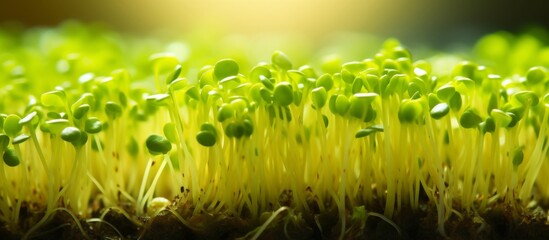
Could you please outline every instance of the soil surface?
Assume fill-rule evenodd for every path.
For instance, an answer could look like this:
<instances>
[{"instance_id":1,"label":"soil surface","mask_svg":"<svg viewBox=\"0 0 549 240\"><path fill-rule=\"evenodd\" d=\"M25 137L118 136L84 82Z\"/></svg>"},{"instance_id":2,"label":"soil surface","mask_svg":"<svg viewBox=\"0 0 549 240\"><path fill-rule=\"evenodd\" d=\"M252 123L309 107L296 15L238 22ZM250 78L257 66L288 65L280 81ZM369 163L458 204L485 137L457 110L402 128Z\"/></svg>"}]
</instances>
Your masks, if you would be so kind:
<instances>
[{"instance_id":1,"label":"soil surface","mask_svg":"<svg viewBox=\"0 0 549 240\"><path fill-rule=\"evenodd\" d=\"M79 219L82 231L70 215L62 210L52 215L49 222L32 234L32 239L109 239L250 239L256 233L255 230L267 219L251 220L224 214L192 214L192 207L188 204L174 204L167 210L160 211L155 217L130 219L118 209L111 209L99 220L106 209L96 209L91 219ZM546 212L539 207L518 209L499 202L482 213L472 214L462 213L453 215L445 224L445 229L448 239L549 239L549 225ZM420 211L400 210L392 220L399 228L398 230L386 221L376 216L356 217L351 210L348 211L347 226L345 239L446 239L437 230L437 215L436 208L425 203ZM338 214L335 206L328 211L319 213L312 204L310 212L282 211L260 235L259 239L337 239L339 235ZM45 213L35 212L25 204L22 209L22 217L20 226L15 227L2 223L0 227L0 239L22 239L21 229L29 229L32 224L38 222ZM366 212L383 212L381 201L377 206L365 207Z\"/></svg>"}]
</instances>

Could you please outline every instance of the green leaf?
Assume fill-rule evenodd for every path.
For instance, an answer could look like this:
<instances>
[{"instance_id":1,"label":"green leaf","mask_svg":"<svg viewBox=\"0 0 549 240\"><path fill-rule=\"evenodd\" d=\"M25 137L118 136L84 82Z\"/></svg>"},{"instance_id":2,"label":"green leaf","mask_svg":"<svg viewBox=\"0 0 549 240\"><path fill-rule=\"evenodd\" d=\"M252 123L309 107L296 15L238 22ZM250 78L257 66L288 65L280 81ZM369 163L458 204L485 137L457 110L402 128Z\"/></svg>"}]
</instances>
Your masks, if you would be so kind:
<instances>
[{"instance_id":1,"label":"green leaf","mask_svg":"<svg viewBox=\"0 0 549 240\"><path fill-rule=\"evenodd\" d=\"M358 130L356 134L355 133L355 138L360 138L365 137L373 133L379 132L383 132L384 130L383 126L379 125L374 125L367 128Z\"/></svg>"},{"instance_id":2,"label":"green leaf","mask_svg":"<svg viewBox=\"0 0 549 240\"><path fill-rule=\"evenodd\" d=\"M399 107L398 114L399 121L402 123L412 123L417 120L421 116L423 111L423 107L419 101L406 99L407 100L403 100Z\"/></svg>"},{"instance_id":3,"label":"green leaf","mask_svg":"<svg viewBox=\"0 0 549 240\"><path fill-rule=\"evenodd\" d=\"M303 93L302 89L299 89L298 90L293 92L293 101L294 105L299 106L300 106L301 103L303 98ZM299 88L299 86L297 87Z\"/></svg>"},{"instance_id":4,"label":"green leaf","mask_svg":"<svg viewBox=\"0 0 549 240\"><path fill-rule=\"evenodd\" d=\"M329 74L328 73L321 75L316 81L316 87L323 87L327 91L331 90L334 84L334 82L332 76Z\"/></svg>"},{"instance_id":5,"label":"green leaf","mask_svg":"<svg viewBox=\"0 0 549 240\"><path fill-rule=\"evenodd\" d=\"M475 73L477 69L478 66L474 63L468 61L464 61L459 63L454 67L453 74L455 76L460 76L465 77L471 79L475 79Z\"/></svg>"},{"instance_id":6,"label":"green leaf","mask_svg":"<svg viewBox=\"0 0 549 240\"><path fill-rule=\"evenodd\" d=\"M253 68L250 74L250 80L254 82L258 82L262 79L259 78L262 76L267 79L270 79L272 75L270 70L265 66L260 65Z\"/></svg>"},{"instance_id":7,"label":"green leaf","mask_svg":"<svg viewBox=\"0 0 549 240\"><path fill-rule=\"evenodd\" d=\"M549 93L548 93L544 95L543 99L543 103L545 107L549 108Z\"/></svg>"},{"instance_id":8,"label":"green leaf","mask_svg":"<svg viewBox=\"0 0 549 240\"><path fill-rule=\"evenodd\" d=\"M166 154L171 150L172 146L170 142L164 137L159 135L153 134L146 139L146 146L149 151L152 155Z\"/></svg>"},{"instance_id":9,"label":"green leaf","mask_svg":"<svg viewBox=\"0 0 549 240\"><path fill-rule=\"evenodd\" d=\"M273 101L273 97L272 92L265 88L261 88L259 92L262 98L266 103L271 104Z\"/></svg>"},{"instance_id":10,"label":"green leaf","mask_svg":"<svg viewBox=\"0 0 549 240\"><path fill-rule=\"evenodd\" d=\"M531 91L521 91L516 93L512 96L516 99L522 104L526 106L535 106L539 103L539 99L537 95L533 92Z\"/></svg>"},{"instance_id":11,"label":"green leaf","mask_svg":"<svg viewBox=\"0 0 549 240\"><path fill-rule=\"evenodd\" d=\"M128 104L128 98L124 92L119 92L118 95L118 99L123 108L126 108Z\"/></svg>"},{"instance_id":12,"label":"green leaf","mask_svg":"<svg viewBox=\"0 0 549 240\"><path fill-rule=\"evenodd\" d=\"M131 156L135 158L139 153L139 145L135 139L134 137L130 137L130 138L126 147L127 150L130 155Z\"/></svg>"},{"instance_id":13,"label":"green leaf","mask_svg":"<svg viewBox=\"0 0 549 240\"><path fill-rule=\"evenodd\" d=\"M436 93L439 99L443 100L444 101L448 101L454 96L456 91L453 85L444 85L437 89Z\"/></svg>"},{"instance_id":14,"label":"green leaf","mask_svg":"<svg viewBox=\"0 0 549 240\"><path fill-rule=\"evenodd\" d=\"M521 118L520 116L512 112L507 112L505 113L509 115L510 117L511 115L511 121L507 126L507 128L513 128L518 122Z\"/></svg>"},{"instance_id":15,"label":"green leaf","mask_svg":"<svg viewBox=\"0 0 549 240\"><path fill-rule=\"evenodd\" d=\"M113 120L114 120L122 115L122 107L119 105L113 102L110 101L105 104L105 112L107 116L108 117Z\"/></svg>"},{"instance_id":16,"label":"green leaf","mask_svg":"<svg viewBox=\"0 0 549 240\"><path fill-rule=\"evenodd\" d=\"M206 122L207 123L203 123L200 128L201 131L206 131L210 132L216 136L217 136L217 131L214 125L210 123Z\"/></svg>"},{"instance_id":17,"label":"green leaf","mask_svg":"<svg viewBox=\"0 0 549 240\"><path fill-rule=\"evenodd\" d=\"M375 93L357 93L350 97L350 105L349 112L351 116L361 119L364 119L367 113L369 108L371 108L370 105L375 99L378 95Z\"/></svg>"},{"instance_id":18,"label":"green leaf","mask_svg":"<svg viewBox=\"0 0 549 240\"><path fill-rule=\"evenodd\" d=\"M224 133L225 133L227 137L231 138L235 137L234 136L235 129L238 124L234 122L230 122L232 123L227 124L224 129Z\"/></svg>"},{"instance_id":19,"label":"green leaf","mask_svg":"<svg viewBox=\"0 0 549 240\"><path fill-rule=\"evenodd\" d=\"M22 143L26 141L30 138L30 136L26 134L21 134L17 136L13 139L13 143L14 145Z\"/></svg>"},{"instance_id":20,"label":"green leaf","mask_svg":"<svg viewBox=\"0 0 549 240\"><path fill-rule=\"evenodd\" d=\"M244 130L245 132L244 126L241 124L235 124L234 128L233 129L233 136L238 139L240 139L244 134Z\"/></svg>"},{"instance_id":21,"label":"green leaf","mask_svg":"<svg viewBox=\"0 0 549 240\"><path fill-rule=\"evenodd\" d=\"M338 94L333 94L335 95L331 95L329 99L328 104L330 111L334 114L336 114L335 106L336 100L338 96Z\"/></svg>"},{"instance_id":22,"label":"green leaf","mask_svg":"<svg viewBox=\"0 0 549 240\"><path fill-rule=\"evenodd\" d=\"M168 94L153 94L155 95L150 95L146 97L145 98L146 101L154 106L166 106L168 105L168 101L170 97L170 95ZM114 116L110 118L113 118L114 119L118 117L122 114L122 108L118 109L116 109L117 107L113 105L112 107L115 112L116 110L116 112L112 114L117 114Z\"/></svg>"},{"instance_id":23,"label":"green leaf","mask_svg":"<svg viewBox=\"0 0 549 240\"><path fill-rule=\"evenodd\" d=\"M224 122L224 121L233 117L235 113L234 109L232 106L232 105L224 103L219 109L217 115L217 120L220 122Z\"/></svg>"},{"instance_id":24,"label":"green leaf","mask_svg":"<svg viewBox=\"0 0 549 240\"><path fill-rule=\"evenodd\" d=\"M166 123L163 128L163 132L167 139L172 143L176 143L178 142L178 138L175 124L171 122L167 123Z\"/></svg>"},{"instance_id":25,"label":"green leaf","mask_svg":"<svg viewBox=\"0 0 549 240\"><path fill-rule=\"evenodd\" d=\"M211 147L215 145L216 141L216 137L212 132L208 131L199 131L196 136L196 138L197 142L206 147Z\"/></svg>"},{"instance_id":26,"label":"green leaf","mask_svg":"<svg viewBox=\"0 0 549 240\"><path fill-rule=\"evenodd\" d=\"M452 110L456 111L456 112L460 110L462 105L461 93L455 92L448 102Z\"/></svg>"},{"instance_id":27,"label":"green leaf","mask_svg":"<svg viewBox=\"0 0 549 240\"><path fill-rule=\"evenodd\" d=\"M4 134L0 134L0 153L1 153L6 149L10 142L10 138L6 135Z\"/></svg>"},{"instance_id":28,"label":"green leaf","mask_svg":"<svg viewBox=\"0 0 549 240\"><path fill-rule=\"evenodd\" d=\"M230 105L234 108L235 112L240 113L241 113L245 112L248 106L248 104L247 99L243 98L235 98L231 100Z\"/></svg>"},{"instance_id":29,"label":"green leaf","mask_svg":"<svg viewBox=\"0 0 549 240\"><path fill-rule=\"evenodd\" d=\"M449 105L445 103L439 103L432 108L430 112L431 117L435 119L440 119L448 114L450 109Z\"/></svg>"},{"instance_id":30,"label":"green leaf","mask_svg":"<svg viewBox=\"0 0 549 240\"><path fill-rule=\"evenodd\" d=\"M317 76L316 72L314 68L308 65L304 65L299 68L299 71L305 75L305 77L310 79L313 78L313 79L318 77Z\"/></svg>"},{"instance_id":31,"label":"green leaf","mask_svg":"<svg viewBox=\"0 0 549 240\"><path fill-rule=\"evenodd\" d=\"M366 69L366 65L364 62L358 61L351 61L353 62L348 62L343 64L342 67L344 69L355 75Z\"/></svg>"},{"instance_id":32,"label":"green leaf","mask_svg":"<svg viewBox=\"0 0 549 240\"><path fill-rule=\"evenodd\" d=\"M338 95L335 101L335 112L343 116L344 115L346 114L350 107L350 102L348 98L344 95Z\"/></svg>"},{"instance_id":33,"label":"green leaf","mask_svg":"<svg viewBox=\"0 0 549 240\"><path fill-rule=\"evenodd\" d=\"M156 74L164 72L164 73L173 69L179 64L179 61L177 57L171 53L158 53L151 55L149 59L153 65L153 69L155 73Z\"/></svg>"},{"instance_id":34,"label":"green leaf","mask_svg":"<svg viewBox=\"0 0 549 240\"><path fill-rule=\"evenodd\" d=\"M239 77L235 76L228 76L228 77L221 79L219 82L220 89L223 89L232 90L238 86L241 82Z\"/></svg>"},{"instance_id":35,"label":"green leaf","mask_svg":"<svg viewBox=\"0 0 549 240\"><path fill-rule=\"evenodd\" d=\"M182 70L182 66L179 64L178 63L175 67L175 68L172 73L166 79L166 84L170 84L171 83L178 78Z\"/></svg>"},{"instance_id":36,"label":"green leaf","mask_svg":"<svg viewBox=\"0 0 549 240\"><path fill-rule=\"evenodd\" d=\"M75 148L79 148L83 146L87 143L88 139L88 134L85 132L81 132L80 137L80 138L75 141L71 142L72 144Z\"/></svg>"},{"instance_id":37,"label":"green leaf","mask_svg":"<svg viewBox=\"0 0 549 240\"><path fill-rule=\"evenodd\" d=\"M367 74L365 78L363 78L363 83L365 88L372 92L380 93L379 87L380 81L379 77L376 75L371 74Z\"/></svg>"},{"instance_id":38,"label":"green leaf","mask_svg":"<svg viewBox=\"0 0 549 240\"><path fill-rule=\"evenodd\" d=\"M317 110L320 110L326 103L327 97L327 93L325 88L323 87L318 87L314 89L313 89L311 93L311 97L313 105Z\"/></svg>"},{"instance_id":39,"label":"green leaf","mask_svg":"<svg viewBox=\"0 0 549 240\"><path fill-rule=\"evenodd\" d=\"M483 132L494 132L496 128L496 125L494 119L490 116L489 115L483 123L481 123Z\"/></svg>"},{"instance_id":40,"label":"green leaf","mask_svg":"<svg viewBox=\"0 0 549 240\"><path fill-rule=\"evenodd\" d=\"M470 108L465 109L463 113L460 118L460 123L462 127L467 128L474 128L478 126L482 121L481 117L474 108L468 107Z\"/></svg>"},{"instance_id":41,"label":"green leaf","mask_svg":"<svg viewBox=\"0 0 549 240\"><path fill-rule=\"evenodd\" d=\"M21 119L19 116L13 114L9 114L4 121L4 131L8 136L12 138L16 136L22 129L22 125L19 123Z\"/></svg>"},{"instance_id":42,"label":"green leaf","mask_svg":"<svg viewBox=\"0 0 549 240\"><path fill-rule=\"evenodd\" d=\"M385 89L384 94L387 96L394 94L400 94L406 90L405 88L409 85L408 84L407 75L403 74L394 74L390 79Z\"/></svg>"},{"instance_id":43,"label":"green leaf","mask_svg":"<svg viewBox=\"0 0 549 240\"><path fill-rule=\"evenodd\" d=\"M491 94L490 97L488 104L487 111L489 113L494 109L498 108L498 100L496 95L495 94Z\"/></svg>"},{"instance_id":44,"label":"green leaf","mask_svg":"<svg viewBox=\"0 0 549 240\"><path fill-rule=\"evenodd\" d=\"M79 120L80 119L86 115L90 108L90 105L86 104L82 104L84 105L79 106L73 113L74 118Z\"/></svg>"},{"instance_id":45,"label":"green leaf","mask_svg":"<svg viewBox=\"0 0 549 240\"><path fill-rule=\"evenodd\" d=\"M93 94L89 93L85 93L81 95L81 96L75 103L71 105L71 111L74 113L77 109L79 107L83 105L83 104L87 104L91 107L95 106L95 98Z\"/></svg>"},{"instance_id":46,"label":"green leaf","mask_svg":"<svg viewBox=\"0 0 549 240\"><path fill-rule=\"evenodd\" d=\"M3 159L5 164L10 167L15 167L19 165L20 163L20 161L18 157L13 149L8 148L8 149L5 150L3 154Z\"/></svg>"},{"instance_id":47,"label":"green leaf","mask_svg":"<svg viewBox=\"0 0 549 240\"><path fill-rule=\"evenodd\" d=\"M210 98L210 92L216 92L215 88L211 85L205 85L200 89L200 93L201 99L204 103L208 103L208 101Z\"/></svg>"},{"instance_id":48,"label":"green leaf","mask_svg":"<svg viewBox=\"0 0 549 240\"><path fill-rule=\"evenodd\" d=\"M441 103L440 99L438 98L436 94L432 93L430 93L428 94L428 98L429 108L431 109L438 104Z\"/></svg>"},{"instance_id":49,"label":"green leaf","mask_svg":"<svg viewBox=\"0 0 549 240\"><path fill-rule=\"evenodd\" d=\"M88 133L92 134L99 133L102 129L102 124L100 120L94 117L93 117L86 119L84 126L85 124L84 130Z\"/></svg>"},{"instance_id":50,"label":"green leaf","mask_svg":"<svg viewBox=\"0 0 549 240\"><path fill-rule=\"evenodd\" d=\"M65 127L61 132L61 138L65 141L72 143L78 141L80 138L82 132L77 128L75 127Z\"/></svg>"},{"instance_id":51,"label":"green leaf","mask_svg":"<svg viewBox=\"0 0 549 240\"><path fill-rule=\"evenodd\" d=\"M259 77L259 78L261 82L267 89L272 90L274 89L273 81L269 78L266 77L262 75L260 76Z\"/></svg>"},{"instance_id":52,"label":"green leaf","mask_svg":"<svg viewBox=\"0 0 549 240\"><path fill-rule=\"evenodd\" d=\"M5 114L1 114L0 117L0 131L3 131L4 122L6 117L7 117Z\"/></svg>"},{"instance_id":53,"label":"green leaf","mask_svg":"<svg viewBox=\"0 0 549 240\"><path fill-rule=\"evenodd\" d=\"M196 86L192 86L194 87L189 88L186 93L186 95L187 95L191 98L195 100L200 100L200 92L198 87Z\"/></svg>"},{"instance_id":54,"label":"green leaf","mask_svg":"<svg viewBox=\"0 0 549 240\"><path fill-rule=\"evenodd\" d=\"M306 81L306 79L305 75L301 72L296 70L288 70L287 73L288 77L290 80L290 82L297 83L305 83Z\"/></svg>"},{"instance_id":55,"label":"green leaf","mask_svg":"<svg viewBox=\"0 0 549 240\"><path fill-rule=\"evenodd\" d=\"M365 122L369 122L375 120L377 116L377 113L370 105L367 109L366 115L363 120Z\"/></svg>"},{"instance_id":56,"label":"green leaf","mask_svg":"<svg viewBox=\"0 0 549 240\"><path fill-rule=\"evenodd\" d=\"M512 161L514 168L516 168L522 163L524 158L524 154L522 148L523 147L519 147L513 151L513 156Z\"/></svg>"},{"instance_id":57,"label":"green leaf","mask_svg":"<svg viewBox=\"0 0 549 240\"><path fill-rule=\"evenodd\" d=\"M36 111L34 111L28 114L23 118L22 118L19 122L20 125L24 125L28 123L34 124L38 123L38 116Z\"/></svg>"},{"instance_id":58,"label":"green leaf","mask_svg":"<svg viewBox=\"0 0 549 240\"><path fill-rule=\"evenodd\" d=\"M283 52L279 51L275 51L272 56L272 61L273 65L283 70L289 70L292 68L292 64L289 58Z\"/></svg>"},{"instance_id":59,"label":"green leaf","mask_svg":"<svg viewBox=\"0 0 549 240\"><path fill-rule=\"evenodd\" d=\"M44 106L49 107L63 107L65 104L66 97L64 92L57 90L53 91L47 92L41 95L41 101Z\"/></svg>"},{"instance_id":60,"label":"green leaf","mask_svg":"<svg viewBox=\"0 0 549 240\"><path fill-rule=\"evenodd\" d=\"M423 92L424 92L422 88L418 82L419 81L413 81L408 84L408 95L411 96L415 95L416 94L423 94Z\"/></svg>"},{"instance_id":61,"label":"green leaf","mask_svg":"<svg viewBox=\"0 0 549 240\"><path fill-rule=\"evenodd\" d=\"M215 77L219 80L232 76L234 76L238 75L239 70L239 66L237 62L235 60L231 59L222 59L217 62L214 67L214 73Z\"/></svg>"},{"instance_id":62,"label":"green leaf","mask_svg":"<svg viewBox=\"0 0 549 240\"><path fill-rule=\"evenodd\" d=\"M244 129L244 135L248 137L252 135L254 129L252 121L249 119L244 119L242 125Z\"/></svg>"},{"instance_id":63,"label":"green leaf","mask_svg":"<svg viewBox=\"0 0 549 240\"><path fill-rule=\"evenodd\" d=\"M293 92L291 84L287 82L281 82L276 85L274 91L273 96L274 102L281 106L286 106L290 105L293 101Z\"/></svg>"},{"instance_id":64,"label":"green leaf","mask_svg":"<svg viewBox=\"0 0 549 240\"><path fill-rule=\"evenodd\" d=\"M66 119L53 119L45 122L45 126L48 131L53 134L57 134L61 132L63 129L69 125L69 121Z\"/></svg>"},{"instance_id":65,"label":"green leaf","mask_svg":"<svg viewBox=\"0 0 549 240\"><path fill-rule=\"evenodd\" d=\"M456 83L457 90L462 93L472 93L472 92L475 88L475 82L469 78L464 77L460 76L458 76L454 78L454 80Z\"/></svg>"},{"instance_id":66,"label":"green leaf","mask_svg":"<svg viewBox=\"0 0 549 240\"><path fill-rule=\"evenodd\" d=\"M349 71L345 69L342 69L341 73L341 77L344 82L348 84L352 84L355 78L355 75L354 75Z\"/></svg>"},{"instance_id":67,"label":"green leaf","mask_svg":"<svg viewBox=\"0 0 549 240\"><path fill-rule=\"evenodd\" d=\"M174 80L168 85L168 88L171 93L172 92L178 91L183 89L189 85L188 80L185 78L178 78Z\"/></svg>"},{"instance_id":68,"label":"green leaf","mask_svg":"<svg viewBox=\"0 0 549 240\"><path fill-rule=\"evenodd\" d=\"M391 59L385 59L382 64L382 68L385 69L399 70L399 65L395 60Z\"/></svg>"},{"instance_id":69,"label":"green leaf","mask_svg":"<svg viewBox=\"0 0 549 240\"><path fill-rule=\"evenodd\" d=\"M547 70L545 68L538 66L537 66L529 69L526 75L526 80L528 83L533 85L538 84L544 82L547 77L547 73L546 75Z\"/></svg>"},{"instance_id":70,"label":"green leaf","mask_svg":"<svg viewBox=\"0 0 549 240\"><path fill-rule=\"evenodd\" d=\"M490 115L493 119L497 127L506 127L510 124L513 119L510 115L503 111L498 109L492 109L490 113Z\"/></svg>"}]
</instances>

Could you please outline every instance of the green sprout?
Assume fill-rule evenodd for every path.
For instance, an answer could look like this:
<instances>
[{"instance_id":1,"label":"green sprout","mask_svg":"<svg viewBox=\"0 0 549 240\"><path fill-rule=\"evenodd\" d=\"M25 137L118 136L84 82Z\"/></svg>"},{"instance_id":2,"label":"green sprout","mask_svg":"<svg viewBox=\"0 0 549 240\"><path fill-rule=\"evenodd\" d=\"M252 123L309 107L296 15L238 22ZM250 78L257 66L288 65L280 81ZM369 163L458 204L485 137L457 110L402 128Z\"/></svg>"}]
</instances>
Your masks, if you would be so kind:
<instances>
[{"instance_id":1,"label":"green sprout","mask_svg":"<svg viewBox=\"0 0 549 240\"><path fill-rule=\"evenodd\" d=\"M377 53L350 60L345 52L325 57L303 53L274 51L270 59L234 48L232 54L215 55L193 45L188 56L175 50L180 41L171 42L135 39L88 27L68 25L60 28L17 33L0 31L0 45L0 153L4 162L0 165L0 219L2 232L21 239L46 238L58 233L75 238L154 238L159 225L203 239L246 238L315 238L360 239L387 233L389 237L415 238L460 237L462 226L475 226L478 236L510 237L499 231L502 208L506 226L515 230L524 226L546 226L545 204L549 198L549 189L545 184L549 179L549 97L548 50L537 37L496 33L482 38L470 54L448 52L421 59L395 39L386 40ZM410 221L431 224L417 232Z\"/></svg>"}]
</instances>

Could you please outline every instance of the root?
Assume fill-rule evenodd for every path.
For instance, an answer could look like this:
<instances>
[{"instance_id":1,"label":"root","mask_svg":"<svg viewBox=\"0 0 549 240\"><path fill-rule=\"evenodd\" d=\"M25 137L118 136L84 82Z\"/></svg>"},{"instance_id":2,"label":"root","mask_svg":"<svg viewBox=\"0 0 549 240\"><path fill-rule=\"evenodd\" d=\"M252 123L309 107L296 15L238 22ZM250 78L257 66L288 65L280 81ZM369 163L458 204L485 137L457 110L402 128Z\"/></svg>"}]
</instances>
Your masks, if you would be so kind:
<instances>
[{"instance_id":1,"label":"root","mask_svg":"<svg viewBox=\"0 0 549 240\"><path fill-rule=\"evenodd\" d=\"M259 237L266 229L275 218L281 213L286 210L290 210L288 207L285 206L281 207L276 211L259 227L253 230L244 236L240 238L236 238L240 240L248 238L250 234L255 233L251 239L252 240L257 240Z\"/></svg>"}]
</instances>

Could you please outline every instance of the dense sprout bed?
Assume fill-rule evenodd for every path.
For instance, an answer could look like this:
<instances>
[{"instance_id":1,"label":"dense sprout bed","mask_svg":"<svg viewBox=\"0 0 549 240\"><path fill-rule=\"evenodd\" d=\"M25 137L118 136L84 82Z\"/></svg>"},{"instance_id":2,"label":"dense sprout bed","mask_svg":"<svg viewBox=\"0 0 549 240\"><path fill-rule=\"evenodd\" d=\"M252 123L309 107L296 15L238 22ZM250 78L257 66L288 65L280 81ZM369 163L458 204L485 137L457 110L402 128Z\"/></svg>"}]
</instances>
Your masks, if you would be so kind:
<instances>
[{"instance_id":1,"label":"dense sprout bed","mask_svg":"<svg viewBox=\"0 0 549 240\"><path fill-rule=\"evenodd\" d=\"M194 52L184 59L170 51L150 54L158 42L124 37L98 28L69 24L59 28L18 32L0 30L0 153L3 159L0 169L0 234L7 239L139 238L266 239L440 238L447 236L456 238L475 237L490 238L513 237L545 238L549 236L546 209L549 198L548 128L549 88L549 48L542 39L529 35L492 34L481 39L467 59L451 53L435 54L424 60L414 58L411 52L395 40L386 40L377 54L346 62L334 57L298 66L283 52L275 50L270 58L256 64L240 59L222 58L216 59ZM208 61L212 64L197 68L192 61Z\"/></svg>"}]
</instances>

